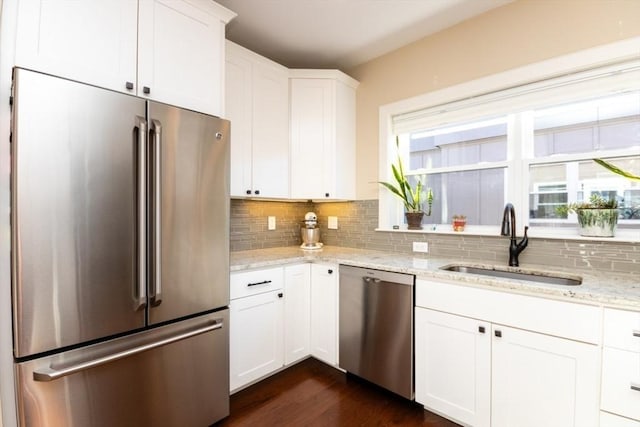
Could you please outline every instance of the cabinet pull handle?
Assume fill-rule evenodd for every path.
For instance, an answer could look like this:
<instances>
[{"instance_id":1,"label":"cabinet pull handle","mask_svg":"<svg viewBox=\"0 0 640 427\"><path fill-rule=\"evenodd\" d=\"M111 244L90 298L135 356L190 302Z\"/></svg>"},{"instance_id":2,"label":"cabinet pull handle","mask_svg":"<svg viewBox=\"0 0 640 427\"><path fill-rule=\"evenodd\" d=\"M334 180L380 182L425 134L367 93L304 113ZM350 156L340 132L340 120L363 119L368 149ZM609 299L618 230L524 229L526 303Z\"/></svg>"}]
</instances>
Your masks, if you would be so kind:
<instances>
[{"instance_id":1,"label":"cabinet pull handle","mask_svg":"<svg viewBox=\"0 0 640 427\"><path fill-rule=\"evenodd\" d=\"M134 88L134 84L131 82L126 82L126 85L125 86L127 90L132 90Z\"/></svg>"},{"instance_id":2,"label":"cabinet pull handle","mask_svg":"<svg viewBox=\"0 0 640 427\"><path fill-rule=\"evenodd\" d=\"M640 330L633 330L632 333L633 336L636 337L640 338Z\"/></svg>"},{"instance_id":3,"label":"cabinet pull handle","mask_svg":"<svg viewBox=\"0 0 640 427\"><path fill-rule=\"evenodd\" d=\"M478 329L479 333L483 333L484 335L485 331L485 327L483 326L479 326Z\"/></svg>"},{"instance_id":4,"label":"cabinet pull handle","mask_svg":"<svg viewBox=\"0 0 640 427\"><path fill-rule=\"evenodd\" d=\"M325 193L325 197L328 197L326 198L330 197L330 193Z\"/></svg>"},{"instance_id":5,"label":"cabinet pull handle","mask_svg":"<svg viewBox=\"0 0 640 427\"><path fill-rule=\"evenodd\" d=\"M282 298L283 297L283 293L279 293L277 294L279 298Z\"/></svg>"},{"instance_id":6,"label":"cabinet pull handle","mask_svg":"<svg viewBox=\"0 0 640 427\"><path fill-rule=\"evenodd\" d=\"M495 330L494 333L495 336L498 337L502 337L502 333L501 330Z\"/></svg>"},{"instance_id":7,"label":"cabinet pull handle","mask_svg":"<svg viewBox=\"0 0 640 427\"><path fill-rule=\"evenodd\" d=\"M246 194L249 195L251 195L252 191L249 189L250 190L246 190Z\"/></svg>"},{"instance_id":8,"label":"cabinet pull handle","mask_svg":"<svg viewBox=\"0 0 640 427\"><path fill-rule=\"evenodd\" d=\"M272 283L272 281L270 280L265 280L260 282L248 283L247 285L248 287L260 285Z\"/></svg>"},{"instance_id":9,"label":"cabinet pull handle","mask_svg":"<svg viewBox=\"0 0 640 427\"><path fill-rule=\"evenodd\" d=\"M630 387L631 390L640 392L640 383L632 383L631 382Z\"/></svg>"},{"instance_id":10,"label":"cabinet pull handle","mask_svg":"<svg viewBox=\"0 0 640 427\"><path fill-rule=\"evenodd\" d=\"M260 194L260 190L256 190L255 189L254 194L259 195Z\"/></svg>"},{"instance_id":11,"label":"cabinet pull handle","mask_svg":"<svg viewBox=\"0 0 640 427\"><path fill-rule=\"evenodd\" d=\"M333 274L333 269L328 269L328 274Z\"/></svg>"},{"instance_id":12,"label":"cabinet pull handle","mask_svg":"<svg viewBox=\"0 0 640 427\"><path fill-rule=\"evenodd\" d=\"M150 94L150 88L146 86L144 86L143 89L143 93L146 94Z\"/></svg>"}]
</instances>

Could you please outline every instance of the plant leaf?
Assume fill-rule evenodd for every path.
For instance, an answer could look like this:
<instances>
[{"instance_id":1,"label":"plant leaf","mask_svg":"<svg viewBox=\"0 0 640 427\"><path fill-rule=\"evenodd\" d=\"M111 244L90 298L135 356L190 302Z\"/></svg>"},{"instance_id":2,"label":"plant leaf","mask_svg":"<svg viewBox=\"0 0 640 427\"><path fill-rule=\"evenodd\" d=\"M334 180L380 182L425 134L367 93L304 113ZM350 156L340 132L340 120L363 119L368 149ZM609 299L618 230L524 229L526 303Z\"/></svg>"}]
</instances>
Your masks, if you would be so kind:
<instances>
[{"instance_id":1,"label":"plant leaf","mask_svg":"<svg viewBox=\"0 0 640 427\"><path fill-rule=\"evenodd\" d=\"M592 159L597 163L612 172L628 179L636 181L640 181L640 176L637 176L614 165L608 162L601 159Z\"/></svg>"}]
</instances>

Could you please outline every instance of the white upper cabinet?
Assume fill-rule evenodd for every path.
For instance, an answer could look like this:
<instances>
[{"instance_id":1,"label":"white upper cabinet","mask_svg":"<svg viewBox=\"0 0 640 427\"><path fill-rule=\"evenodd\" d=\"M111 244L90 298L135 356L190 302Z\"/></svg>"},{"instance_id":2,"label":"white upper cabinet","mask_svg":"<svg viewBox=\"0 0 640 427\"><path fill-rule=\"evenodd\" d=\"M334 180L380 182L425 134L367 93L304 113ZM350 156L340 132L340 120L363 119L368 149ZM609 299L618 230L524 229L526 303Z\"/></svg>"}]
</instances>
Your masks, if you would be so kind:
<instances>
[{"instance_id":1,"label":"white upper cabinet","mask_svg":"<svg viewBox=\"0 0 640 427\"><path fill-rule=\"evenodd\" d=\"M167 103L218 116L224 116L224 89L225 24L236 15L211 0L139 0L138 57L138 95L162 102Z\"/></svg>"},{"instance_id":2,"label":"white upper cabinet","mask_svg":"<svg viewBox=\"0 0 640 427\"><path fill-rule=\"evenodd\" d=\"M226 53L226 117L232 122L231 145L231 195L235 197L258 197L283 199L289 197L289 105L288 70L284 67L231 42L227 42Z\"/></svg>"},{"instance_id":3,"label":"white upper cabinet","mask_svg":"<svg viewBox=\"0 0 640 427\"><path fill-rule=\"evenodd\" d=\"M220 116L224 113L223 95L224 73L224 27L236 14L209 0L106 0L87 2L67 0L19 0L16 48L16 65L122 92L133 94L173 105Z\"/></svg>"},{"instance_id":4,"label":"white upper cabinet","mask_svg":"<svg viewBox=\"0 0 640 427\"><path fill-rule=\"evenodd\" d=\"M358 82L341 72L334 70L290 70L290 87L291 171L291 198L298 199L334 200L339 199L347 200L355 198L355 93Z\"/></svg>"},{"instance_id":5,"label":"white upper cabinet","mask_svg":"<svg viewBox=\"0 0 640 427\"><path fill-rule=\"evenodd\" d=\"M137 23L138 7L136 0L86 1L54 0L19 0L18 5L18 15L15 65L115 90L135 93L136 75ZM127 82L131 84L131 90L126 90Z\"/></svg>"}]
</instances>

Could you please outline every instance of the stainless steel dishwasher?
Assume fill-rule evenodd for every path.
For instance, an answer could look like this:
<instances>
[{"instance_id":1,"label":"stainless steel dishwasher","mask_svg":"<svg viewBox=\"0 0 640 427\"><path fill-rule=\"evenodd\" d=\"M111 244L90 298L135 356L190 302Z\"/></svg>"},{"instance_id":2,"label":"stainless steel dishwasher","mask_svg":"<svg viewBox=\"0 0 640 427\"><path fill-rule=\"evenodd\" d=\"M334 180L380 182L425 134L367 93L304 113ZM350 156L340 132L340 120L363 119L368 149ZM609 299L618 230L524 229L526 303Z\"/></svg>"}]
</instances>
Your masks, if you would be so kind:
<instances>
[{"instance_id":1,"label":"stainless steel dishwasher","mask_svg":"<svg viewBox=\"0 0 640 427\"><path fill-rule=\"evenodd\" d=\"M405 274L341 265L339 269L339 366L343 369L391 391L408 399L413 399L413 337L414 275Z\"/></svg>"}]
</instances>

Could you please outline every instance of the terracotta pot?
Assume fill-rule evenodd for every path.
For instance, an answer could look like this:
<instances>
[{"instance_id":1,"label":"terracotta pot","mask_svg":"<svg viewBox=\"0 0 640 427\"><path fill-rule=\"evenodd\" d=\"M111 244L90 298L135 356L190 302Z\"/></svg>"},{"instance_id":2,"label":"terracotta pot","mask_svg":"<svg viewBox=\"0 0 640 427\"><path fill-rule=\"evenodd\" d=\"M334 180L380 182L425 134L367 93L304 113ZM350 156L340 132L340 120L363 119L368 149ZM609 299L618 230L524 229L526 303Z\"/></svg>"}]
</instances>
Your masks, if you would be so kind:
<instances>
[{"instance_id":1,"label":"terracotta pot","mask_svg":"<svg viewBox=\"0 0 640 427\"><path fill-rule=\"evenodd\" d=\"M424 216L424 212L406 212L405 215L407 222L409 231L410 230L419 230L423 228L422 225L422 221Z\"/></svg>"},{"instance_id":2,"label":"terracotta pot","mask_svg":"<svg viewBox=\"0 0 640 427\"><path fill-rule=\"evenodd\" d=\"M452 223L453 229L455 231L460 232L464 231L466 223L466 219L454 219Z\"/></svg>"}]
</instances>

